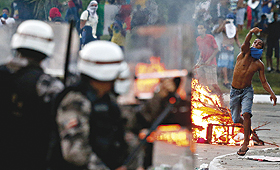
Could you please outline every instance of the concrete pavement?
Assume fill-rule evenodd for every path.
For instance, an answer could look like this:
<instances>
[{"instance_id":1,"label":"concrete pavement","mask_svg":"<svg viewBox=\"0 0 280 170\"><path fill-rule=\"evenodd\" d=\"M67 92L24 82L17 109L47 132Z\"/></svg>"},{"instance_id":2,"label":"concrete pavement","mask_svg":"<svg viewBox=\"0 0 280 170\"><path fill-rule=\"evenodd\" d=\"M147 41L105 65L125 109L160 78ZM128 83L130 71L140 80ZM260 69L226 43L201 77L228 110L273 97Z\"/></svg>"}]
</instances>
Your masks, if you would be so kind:
<instances>
[{"instance_id":1,"label":"concrete pavement","mask_svg":"<svg viewBox=\"0 0 280 170\"><path fill-rule=\"evenodd\" d=\"M239 146L235 146L227 148L227 154L224 150L220 155L213 158L209 165L209 170L254 170L280 170L280 148L274 145L280 145L279 124L280 126L280 106L276 105L275 107L271 106L273 102L270 102L269 95L255 95L254 98L252 125L253 128L258 127L266 122L270 123L259 129L263 129L257 132L259 138L267 143L263 146L252 146L245 156L238 156L236 153L240 147ZM278 99L277 104L279 104L280 100L280 96L277 96ZM219 150L219 147L212 150L212 152ZM275 159L273 160L269 160L269 156ZM229 100L229 96L225 96L224 98L228 98Z\"/></svg>"},{"instance_id":2,"label":"concrete pavement","mask_svg":"<svg viewBox=\"0 0 280 170\"><path fill-rule=\"evenodd\" d=\"M278 146L274 148L259 149L249 150L245 156L238 156L235 151L235 153L228 154L216 157L211 161L209 166L209 170L261 170L279 170L280 168L280 150ZM268 160L269 157L278 158L278 160L272 161L273 160Z\"/></svg>"},{"instance_id":3,"label":"concrete pavement","mask_svg":"<svg viewBox=\"0 0 280 170\"><path fill-rule=\"evenodd\" d=\"M193 157L189 157L190 154L187 154L188 148L184 148L165 143L165 142L158 141L155 143L154 150L153 165L156 167L165 164L174 166L176 163L180 163L182 161L188 164L192 164L194 166L188 167L191 170L200 169L201 165L206 165L205 170L209 169L214 170L243 170L252 169L256 170L273 169L280 169L280 162L261 162L245 158L245 156L269 156L280 157L280 152L278 148L274 144L280 145L280 137L279 133L280 121L280 104L273 106L269 99L269 95L255 95L253 108L252 127L255 128L269 122L268 124L258 129L263 129L256 132L261 140L268 142L263 146L252 146L244 157L239 156L235 153L239 150L240 146L217 145L207 144L202 144L196 143L196 151ZM229 101L229 96L224 96L225 101ZM278 97L278 104L280 100L280 96L276 96ZM270 150L266 148L273 148Z\"/></svg>"}]
</instances>

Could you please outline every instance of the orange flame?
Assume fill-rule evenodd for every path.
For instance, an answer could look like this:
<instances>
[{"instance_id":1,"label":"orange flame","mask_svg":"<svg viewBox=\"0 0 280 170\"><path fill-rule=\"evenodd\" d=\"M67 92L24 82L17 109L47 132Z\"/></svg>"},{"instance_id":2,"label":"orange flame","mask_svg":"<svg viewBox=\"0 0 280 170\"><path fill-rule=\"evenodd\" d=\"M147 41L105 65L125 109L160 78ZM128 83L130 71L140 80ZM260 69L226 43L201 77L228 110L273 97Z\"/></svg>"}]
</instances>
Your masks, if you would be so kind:
<instances>
[{"instance_id":1,"label":"orange flame","mask_svg":"<svg viewBox=\"0 0 280 170\"><path fill-rule=\"evenodd\" d=\"M190 132L186 129L182 129L182 127L180 125L176 124L174 125L160 125L157 129L156 133L153 135L155 135L155 139L161 141L165 141L169 143L174 144L178 146L190 146L191 144L191 132Z\"/></svg>"},{"instance_id":2,"label":"orange flame","mask_svg":"<svg viewBox=\"0 0 280 170\"><path fill-rule=\"evenodd\" d=\"M166 78L183 77L187 75L187 70L175 70L177 69L171 70L167 70L165 67L164 63L160 62L161 57L150 57L150 64L144 63L138 63L135 68L135 74L137 78L135 82L134 88L135 94L138 98L143 98L147 99L152 97L156 87L159 85L161 77L162 78ZM182 86L178 88L177 92L183 100L186 98L186 93L183 87L183 85L180 85Z\"/></svg>"},{"instance_id":3,"label":"orange flame","mask_svg":"<svg viewBox=\"0 0 280 170\"><path fill-rule=\"evenodd\" d=\"M242 125L238 124L234 124L231 117L230 110L226 107L222 106L218 95L212 94L210 89L206 86L201 85L198 80L194 79L192 81L192 96L191 100L192 108L192 121L194 126L192 127L193 139L196 141L200 140L205 141L212 144L221 143L231 145L242 144L243 140L239 140L235 138L238 133L242 133L243 129Z\"/></svg>"}]
</instances>

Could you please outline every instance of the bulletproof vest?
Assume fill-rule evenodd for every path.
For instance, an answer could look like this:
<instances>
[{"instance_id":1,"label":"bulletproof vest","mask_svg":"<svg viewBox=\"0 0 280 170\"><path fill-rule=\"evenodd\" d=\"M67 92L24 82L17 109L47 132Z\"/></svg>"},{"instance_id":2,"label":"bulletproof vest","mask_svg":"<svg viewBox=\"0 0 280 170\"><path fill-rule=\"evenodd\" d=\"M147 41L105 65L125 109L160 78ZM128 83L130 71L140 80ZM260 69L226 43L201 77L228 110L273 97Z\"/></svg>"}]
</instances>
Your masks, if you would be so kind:
<instances>
[{"instance_id":1,"label":"bulletproof vest","mask_svg":"<svg viewBox=\"0 0 280 170\"><path fill-rule=\"evenodd\" d=\"M70 87L65 91L76 90L81 92L92 102L92 108L89 121L90 125L90 129L89 142L92 148L94 153L96 153L99 158L111 169L115 169L123 165L125 159L127 155L127 145L124 139L124 123L121 117L121 113L116 103L112 102L108 94L101 98L98 98L94 89L87 83L82 82L74 87Z\"/></svg>"},{"instance_id":2,"label":"bulletproof vest","mask_svg":"<svg viewBox=\"0 0 280 170\"><path fill-rule=\"evenodd\" d=\"M0 119L0 133L2 137L0 141L1 153L0 151L1 161L9 169L43 169L46 165L46 157L48 149L49 141L51 119L49 115L50 113L50 106L45 103L37 94L36 88L36 84L40 76L44 74L43 70L39 67L29 67L23 68L15 73L11 73L6 66L0 66L0 73L1 80L0 91L0 106L1 110Z\"/></svg>"},{"instance_id":3,"label":"bulletproof vest","mask_svg":"<svg viewBox=\"0 0 280 170\"><path fill-rule=\"evenodd\" d=\"M127 154L126 152L127 146L124 140L124 123L121 117L121 113L117 104L111 101L109 95L105 95L102 99L98 99L94 102L93 102L91 115L90 116L90 143L94 151L110 169L115 169L123 164L125 158Z\"/></svg>"}]
</instances>

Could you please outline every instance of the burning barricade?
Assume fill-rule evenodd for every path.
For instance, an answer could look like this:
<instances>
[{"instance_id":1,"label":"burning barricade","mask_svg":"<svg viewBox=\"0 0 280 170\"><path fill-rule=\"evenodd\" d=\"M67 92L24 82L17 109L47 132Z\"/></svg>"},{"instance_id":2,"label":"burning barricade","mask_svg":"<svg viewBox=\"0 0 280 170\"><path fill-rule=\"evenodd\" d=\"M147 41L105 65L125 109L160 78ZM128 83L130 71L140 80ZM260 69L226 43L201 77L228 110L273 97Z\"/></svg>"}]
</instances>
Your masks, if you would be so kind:
<instances>
[{"instance_id":1,"label":"burning barricade","mask_svg":"<svg viewBox=\"0 0 280 170\"><path fill-rule=\"evenodd\" d=\"M197 79L193 79L191 84L192 88L192 97L191 101L192 113L192 120L193 126L192 130L193 136L193 140L199 143L221 144L232 145L240 145L243 143L244 135L244 130L242 124L237 123L233 123L231 116L230 110L226 107L221 105L220 96L211 93L211 90L206 86L201 85ZM260 145L264 145L262 144L266 143L259 139L256 133L259 127L266 125L267 123L252 130L250 144L251 146L255 144Z\"/></svg>"}]
</instances>

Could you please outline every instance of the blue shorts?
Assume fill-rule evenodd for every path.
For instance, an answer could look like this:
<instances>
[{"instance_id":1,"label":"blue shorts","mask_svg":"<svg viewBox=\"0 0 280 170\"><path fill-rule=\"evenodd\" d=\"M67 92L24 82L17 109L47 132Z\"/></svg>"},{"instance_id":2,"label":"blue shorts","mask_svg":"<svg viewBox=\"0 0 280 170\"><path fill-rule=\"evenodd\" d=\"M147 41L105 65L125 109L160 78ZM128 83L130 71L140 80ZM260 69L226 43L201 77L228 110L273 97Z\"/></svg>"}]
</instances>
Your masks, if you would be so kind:
<instances>
[{"instance_id":1,"label":"blue shorts","mask_svg":"<svg viewBox=\"0 0 280 170\"><path fill-rule=\"evenodd\" d=\"M225 67L229 69L234 69L234 51L232 50L233 51L222 49L219 55L217 65L219 67ZM228 47L224 47L222 48L226 48ZM234 47L232 46L231 46L232 48Z\"/></svg>"},{"instance_id":2,"label":"blue shorts","mask_svg":"<svg viewBox=\"0 0 280 170\"><path fill-rule=\"evenodd\" d=\"M239 123L240 121L241 112L242 110L242 115L247 112L248 114L249 112L252 118L252 111L253 99L254 91L252 86L241 89L237 89L233 87L231 88L230 95L230 107L232 119L234 123Z\"/></svg>"}]
</instances>

